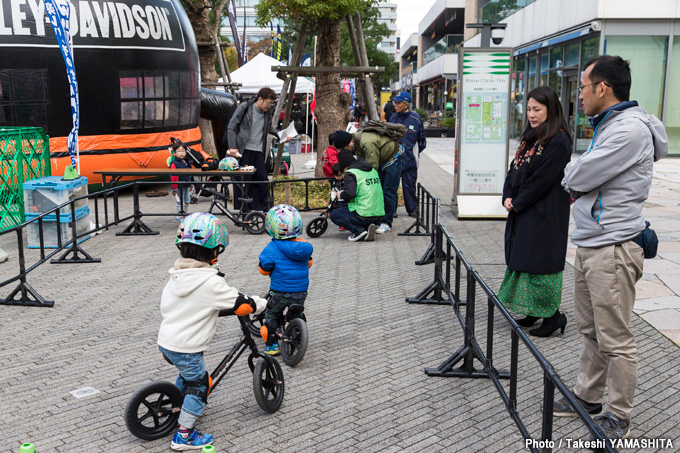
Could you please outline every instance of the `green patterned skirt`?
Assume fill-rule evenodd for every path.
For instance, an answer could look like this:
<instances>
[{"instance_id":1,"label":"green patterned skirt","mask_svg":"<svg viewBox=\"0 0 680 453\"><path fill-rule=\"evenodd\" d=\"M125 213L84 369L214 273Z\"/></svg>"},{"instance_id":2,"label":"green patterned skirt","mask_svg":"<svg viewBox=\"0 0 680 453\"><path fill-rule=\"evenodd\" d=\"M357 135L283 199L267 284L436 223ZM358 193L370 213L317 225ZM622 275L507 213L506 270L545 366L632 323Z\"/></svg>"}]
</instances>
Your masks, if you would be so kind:
<instances>
[{"instance_id":1,"label":"green patterned skirt","mask_svg":"<svg viewBox=\"0 0 680 453\"><path fill-rule=\"evenodd\" d=\"M509 311L520 314L543 318L547 318L555 314L561 303L562 283L562 272L550 274L535 274L513 271L507 268L504 279L498 292L498 298Z\"/></svg>"}]
</instances>

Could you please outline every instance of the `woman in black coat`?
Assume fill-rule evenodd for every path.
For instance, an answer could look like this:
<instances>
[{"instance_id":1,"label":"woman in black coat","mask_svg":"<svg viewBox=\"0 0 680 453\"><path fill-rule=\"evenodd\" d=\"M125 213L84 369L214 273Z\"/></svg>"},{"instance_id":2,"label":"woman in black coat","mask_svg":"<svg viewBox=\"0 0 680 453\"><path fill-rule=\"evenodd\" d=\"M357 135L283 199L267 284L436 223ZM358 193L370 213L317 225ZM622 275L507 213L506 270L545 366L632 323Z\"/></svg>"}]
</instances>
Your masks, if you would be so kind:
<instances>
[{"instance_id":1,"label":"woman in black coat","mask_svg":"<svg viewBox=\"0 0 680 453\"><path fill-rule=\"evenodd\" d=\"M523 327L531 326L541 318L545 319L540 327L529 332L533 336L547 337L559 328L563 334L567 321L566 316L559 312L562 288L562 274L565 264L568 235L570 196L561 186L564 170L571 157L571 137L557 93L548 87L538 87L529 92L527 106L527 124L505 181L503 192L503 204L508 212L505 234L505 254L507 269L498 296L507 308L526 317L516 321Z\"/></svg>"}]
</instances>

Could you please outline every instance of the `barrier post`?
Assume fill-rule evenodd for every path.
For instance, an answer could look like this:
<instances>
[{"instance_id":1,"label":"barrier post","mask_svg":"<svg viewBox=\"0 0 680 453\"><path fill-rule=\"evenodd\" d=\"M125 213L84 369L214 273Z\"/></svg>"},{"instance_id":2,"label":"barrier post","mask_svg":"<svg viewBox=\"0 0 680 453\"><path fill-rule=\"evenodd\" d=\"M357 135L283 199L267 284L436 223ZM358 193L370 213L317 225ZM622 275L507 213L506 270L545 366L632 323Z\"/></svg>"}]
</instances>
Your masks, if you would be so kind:
<instances>
[{"instance_id":1,"label":"barrier post","mask_svg":"<svg viewBox=\"0 0 680 453\"><path fill-rule=\"evenodd\" d=\"M57 259L53 259L49 262L52 264L79 263L101 263L101 258L94 258L85 251L79 244L76 221L76 215L75 200L72 200L70 204L72 225L71 223L72 241L70 247L62 256ZM78 251L83 254L84 258L79 257ZM73 254L71 258L67 258L67 256L72 253ZM89 226L88 231L89 233Z\"/></svg>"},{"instance_id":2,"label":"barrier post","mask_svg":"<svg viewBox=\"0 0 680 453\"><path fill-rule=\"evenodd\" d=\"M431 234L425 231L421 232L420 228L425 226L422 222L423 217L423 213L425 205L424 198L426 192L422 185L418 182L417 187L418 206L416 210L416 219L414 223L410 226L402 233L397 234L400 236L426 236ZM415 228L414 232L410 231ZM431 197L431 196L428 192L428 196Z\"/></svg>"},{"instance_id":3,"label":"barrier post","mask_svg":"<svg viewBox=\"0 0 680 453\"><path fill-rule=\"evenodd\" d=\"M22 306L45 307L54 307L54 301L48 301L38 294L26 280L26 275L25 260L23 244L23 230L20 226L17 230L19 266L19 285L12 291L8 297L4 299L0 299L0 305L13 305ZM15 296L21 292L21 298L17 300ZM32 300L29 295L33 296Z\"/></svg>"},{"instance_id":4,"label":"barrier post","mask_svg":"<svg viewBox=\"0 0 680 453\"><path fill-rule=\"evenodd\" d=\"M406 302L419 304L442 305L449 305L450 303L447 298L442 297L442 290L443 288L441 279L443 258L443 234L439 225L435 227L436 232L435 237L435 242L434 246L435 252L434 280L423 290L414 297L410 298L406 298ZM427 297L432 293L433 294L432 298Z\"/></svg>"},{"instance_id":5,"label":"barrier post","mask_svg":"<svg viewBox=\"0 0 680 453\"><path fill-rule=\"evenodd\" d=\"M139 190L138 182L134 180L133 186L134 217L132 223L129 225L121 232L116 233L117 236L144 235L155 235L159 234L159 231L154 231L150 228L141 220L141 216L139 204ZM182 199L181 202L183 204Z\"/></svg>"}]
</instances>

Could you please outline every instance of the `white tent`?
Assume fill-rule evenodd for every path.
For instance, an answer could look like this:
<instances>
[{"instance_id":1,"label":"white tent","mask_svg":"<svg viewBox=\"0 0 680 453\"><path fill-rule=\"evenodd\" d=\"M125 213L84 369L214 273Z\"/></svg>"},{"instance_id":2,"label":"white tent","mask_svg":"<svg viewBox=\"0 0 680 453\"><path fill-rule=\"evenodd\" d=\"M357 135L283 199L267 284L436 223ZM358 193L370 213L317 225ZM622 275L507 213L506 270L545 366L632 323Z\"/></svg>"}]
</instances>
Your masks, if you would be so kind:
<instances>
[{"instance_id":1,"label":"white tent","mask_svg":"<svg viewBox=\"0 0 680 453\"><path fill-rule=\"evenodd\" d=\"M260 53L243 66L231 73L232 82L242 83L237 92L243 94L256 94L262 87L268 87L274 90L277 94L281 94L284 81L276 77L276 73L271 70L271 66L283 66L286 64L281 62L262 53ZM314 82L305 77L298 77L295 92L300 94L309 93L314 93ZM217 88L222 91L224 87ZM223 82L220 77L219 82Z\"/></svg>"}]
</instances>

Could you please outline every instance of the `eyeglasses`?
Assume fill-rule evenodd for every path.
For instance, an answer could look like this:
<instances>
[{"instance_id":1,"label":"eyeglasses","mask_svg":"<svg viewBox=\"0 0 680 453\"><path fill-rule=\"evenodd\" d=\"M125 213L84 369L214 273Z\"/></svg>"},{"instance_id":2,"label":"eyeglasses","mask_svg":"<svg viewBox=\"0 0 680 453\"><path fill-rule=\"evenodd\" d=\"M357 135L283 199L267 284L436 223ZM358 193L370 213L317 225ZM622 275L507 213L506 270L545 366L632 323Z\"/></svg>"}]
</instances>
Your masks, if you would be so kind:
<instances>
[{"instance_id":1,"label":"eyeglasses","mask_svg":"<svg viewBox=\"0 0 680 453\"><path fill-rule=\"evenodd\" d=\"M277 101L275 100L265 100L266 103L271 106L275 104L276 104Z\"/></svg>"},{"instance_id":2,"label":"eyeglasses","mask_svg":"<svg viewBox=\"0 0 680 453\"><path fill-rule=\"evenodd\" d=\"M590 86L595 85L600 83L604 83L606 86L611 87L611 86L608 82L604 81L597 81L599 82L594 82L590 84L582 85L578 87L578 92L581 93L582 93L584 88Z\"/></svg>"}]
</instances>

